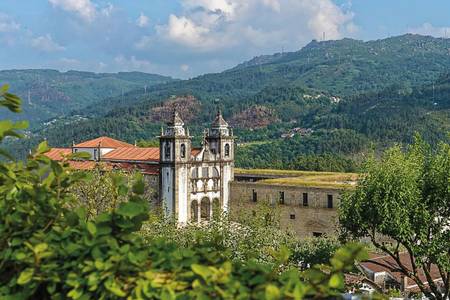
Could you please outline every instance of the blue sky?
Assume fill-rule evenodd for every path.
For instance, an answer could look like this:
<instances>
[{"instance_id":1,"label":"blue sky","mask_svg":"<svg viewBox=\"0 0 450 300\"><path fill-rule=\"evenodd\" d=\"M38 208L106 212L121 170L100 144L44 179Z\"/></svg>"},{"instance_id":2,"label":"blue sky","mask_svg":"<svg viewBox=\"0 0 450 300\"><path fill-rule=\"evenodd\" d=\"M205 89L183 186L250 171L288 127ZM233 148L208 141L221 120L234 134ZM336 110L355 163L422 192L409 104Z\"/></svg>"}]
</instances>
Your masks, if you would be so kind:
<instances>
[{"instance_id":1,"label":"blue sky","mask_svg":"<svg viewBox=\"0 0 450 300\"><path fill-rule=\"evenodd\" d=\"M25 68L50 68L62 70L74 69L98 72L141 71L187 78L209 72L218 72L258 55L278 52L282 49L289 51L298 50L312 39L336 39L347 37L365 40L376 39L410 32L438 36L450 36L450 1L446 0L273 0L68 0L0 0L0 69Z\"/></svg>"}]
</instances>

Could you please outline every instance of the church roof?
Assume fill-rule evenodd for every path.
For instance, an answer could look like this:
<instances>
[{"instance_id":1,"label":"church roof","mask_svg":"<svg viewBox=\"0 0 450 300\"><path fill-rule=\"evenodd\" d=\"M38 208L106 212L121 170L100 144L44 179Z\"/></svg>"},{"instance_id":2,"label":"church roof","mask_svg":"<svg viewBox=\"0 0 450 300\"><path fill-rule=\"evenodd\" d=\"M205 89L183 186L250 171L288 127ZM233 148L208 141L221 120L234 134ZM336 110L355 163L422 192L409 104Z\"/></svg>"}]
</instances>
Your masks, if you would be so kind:
<instances>
[{"instance_id":1,"label":"church roof","mask_svg":"<svg viewBox=\"0 0 450 300\"><path fill-rule=\"evenodd\" d=\"M103 155L101 159L110 160L120 160L127 161L125 160L138 161L159 161L160 150L159 147L149 147L145 148L135 147L122 147L114 150Z\"/></svg>"},{"instance_id":2,"label":"church roof","mask_svg":"<svg viewBox=\"0 0 450 300\"><path fill-rule=\"evenodd\" d=\"M196 156L202 151L202 148L192 148L191 151L191 155Z\"/></svg>"},{"instance_id":3,"label":"church roof","mask_svg":"<svg viewBox=\"0 0 450 300\"><path fill-rule=\"evenodd\" d=\"M52 160L59 161L60 161L63 159L63 155L68 155L72 154L72 149L70 148L51 148L50 151L46 152L45 155L46 156Z\"/></svg>"},{"instance_id":4,"label":"church roof","mask_svg":"<svg viewBox=\"0 0 450 300\"><path fill-rule=\"evenodd\" d=\"M135 146L122 141L118 140L105 136L101 137L99 137L95 139L90 140L74 145L74 147L79 148L93 148L98 147L109 148L130 147L135 147Z\"/></svg>"},{"instance_id":5,"label":"church roof","mask_svg":"<svg viewBox=\"0 0 450 300\"><path fill-rule=\"evenodd\" d=\"M224 127L224 126L228 127L229 125L224 119L220 110L219 110L216 115L216 117L212 124L214 128L215 127Z\"/></svg>"}]
</instances>

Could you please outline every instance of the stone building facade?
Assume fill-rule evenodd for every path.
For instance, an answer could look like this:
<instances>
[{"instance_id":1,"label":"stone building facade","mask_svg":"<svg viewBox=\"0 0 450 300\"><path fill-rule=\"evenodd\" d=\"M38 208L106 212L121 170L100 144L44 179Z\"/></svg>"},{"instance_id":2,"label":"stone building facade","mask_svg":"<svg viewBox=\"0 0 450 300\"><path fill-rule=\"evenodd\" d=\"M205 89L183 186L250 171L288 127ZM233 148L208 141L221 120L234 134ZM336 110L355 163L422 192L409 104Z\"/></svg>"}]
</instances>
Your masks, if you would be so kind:
<instances>
[{"instance_id":1,"label":"stone building facade","mask_svg":"<svg viewBox=\"0 0 450 300\"><path fill-rule=\"evenodd\" d=\"M219 111L210 128L205 129L201 148L192 149L192 138L178 113L174 112L173 118L161 132L160 141L160 150L159 197L166 213L173 216L181 223L207 221L212 217L213 211L228 211L230 190L230 184L234 178L234 135Z\"/></svg>"},{"instance_id":2,"label":"stone building facade","mask_svg":"<svg viewBox=\"0 0 450 300\"><path fill-rule=\"evenodd\" d=\"M254 171L247 174L240 173L235 175L234 165L235 153L233 132L219 111L209 128L204 129L202 147L193 148L190 134L179 114L175 111L171 119L161 131L159 147L140 147L107 137L100 137L96 139L79 143L67 148L53 148L46 155L54 160L62 160L64 155L83 151L91 154L91 159L87 161L69 161L72 168L80 170L90 170L99 166L110 170L119 169L141 172L145 177L149 192L149 200L152 204L161 205L168 216L174 216L180 223L208 221L212 217L214 212L230 212L230 214L244 210L252 210L259 202L278 203L281 210L281 225L294 231L301 237L318 236L323 234L332 235L337 232L337 209L343 189L330 187L314 187L306 185L284 185L267 183L264 179L275 178Z\"/></svg>"},{"instance_id":3,"label":"stone building facade","mask_svg":"<svg viewBox=\"0 0 450 300\"><path fill-rule=\"evenodd\" d=\"M259 202L264 202L278 205L281 215L281 226L294 232L300 237L311 237L325 235L331 236L336 234L338 229L337 208L339 205L342 190L333 188L314 187L310 187L298 185L282 185L254 182L234 181L231 185L231 212L238 212L244 210L254 210Z\"/></svg>"}]
</instances>

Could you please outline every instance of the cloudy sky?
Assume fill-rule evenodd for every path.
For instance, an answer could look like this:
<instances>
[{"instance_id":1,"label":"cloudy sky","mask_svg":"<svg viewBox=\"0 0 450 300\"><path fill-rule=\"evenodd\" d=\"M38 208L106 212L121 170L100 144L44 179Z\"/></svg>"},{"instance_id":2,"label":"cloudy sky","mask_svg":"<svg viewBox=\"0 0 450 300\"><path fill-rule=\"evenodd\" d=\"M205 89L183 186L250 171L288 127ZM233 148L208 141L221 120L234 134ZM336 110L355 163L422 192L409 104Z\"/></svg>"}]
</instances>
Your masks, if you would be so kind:
<instances>
[{"instance_id":1,"label":"cloudy sky","mask_svg":"<svg viewBox=\"0 0 450 300\"><path fill-rule=\"evenodd\" d=\"M140 71L169 75L180 78L187 78L208 72L218 72L258 55L297 50L313 39L335 39L350 37L364 40L375 39L411 32L439 36L450 36L450 1L445 0L230 0L27 0L0 0L0 69L25 68L52 68L62 70L77 69L97 72Z\"/></svg>"}]
</instances>

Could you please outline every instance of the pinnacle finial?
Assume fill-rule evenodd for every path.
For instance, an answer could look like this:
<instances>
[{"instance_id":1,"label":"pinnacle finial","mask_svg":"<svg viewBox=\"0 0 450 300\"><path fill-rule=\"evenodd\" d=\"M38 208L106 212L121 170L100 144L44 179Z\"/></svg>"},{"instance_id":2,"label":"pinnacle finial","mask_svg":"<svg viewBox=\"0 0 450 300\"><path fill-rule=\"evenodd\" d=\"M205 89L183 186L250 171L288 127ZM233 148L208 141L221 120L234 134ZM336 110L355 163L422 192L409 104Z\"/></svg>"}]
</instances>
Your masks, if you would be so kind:
<instances>
[{"instance_id":1,"label":"pinnacle finial","mask_svg":"<svg viewBox=\"0 0 450 300\"><path fill-rule=\"evenodd\" d=\"M222 112L219 107L214 121L213 122L213 127L228 127L228 124L224 119L222 115Z\"/></svg>"},{"instance_id":2,"label":"pinnacle finial","mask_svg":"<svg viewBox=\"0 0 450 300\"><path fill-rule=\"evenodd\" d=\"M175 126L183 126L184 124L183 120L182 120L180 115L177 109L177 107L175 107L173 111L172 118L172 119L168 124L168 125Z\"/></svg>"}]
</instances>

